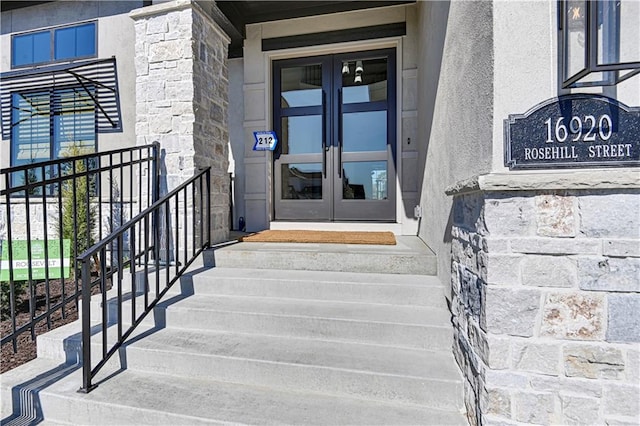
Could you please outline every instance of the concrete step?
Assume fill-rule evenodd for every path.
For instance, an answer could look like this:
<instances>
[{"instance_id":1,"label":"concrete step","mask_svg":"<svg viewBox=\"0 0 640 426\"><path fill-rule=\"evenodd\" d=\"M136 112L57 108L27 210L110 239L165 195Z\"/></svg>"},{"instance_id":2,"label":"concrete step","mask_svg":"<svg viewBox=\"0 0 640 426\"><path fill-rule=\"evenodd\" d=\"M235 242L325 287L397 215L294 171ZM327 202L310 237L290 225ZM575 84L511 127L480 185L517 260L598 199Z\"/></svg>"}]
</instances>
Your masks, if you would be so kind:
<instances>
[{"instance_id":1,"label":"concrete step","mask_svg":"<svg viewBox=\"0 0 640 426\"><path fill-rule=\"evenodd\" d=\"M445 409L454 409L461 406L462 385L451 353L317 340L254 335L165 329L150 334L144 339L126 347L124 351L128 369L205 379L304 392L313 392L382 401L418 404ZM439 389L434 394L430 389Z\"/></svg>"},{"instance_id":2,"label":"concrete step","mask_svg":"<svg viewBox=\"0 0 640 426\"><path fill-rule=\"evenodd\" d=\"M313 393L290 392L269 388L158 374L151 374L130 370L112 370L104 373L118 379L104 380L96 390L88 394L76 393L81 371L75 370L40 387L30 394L20 389L15 390L25 398L31 397L38 403L30 405L45 418L60 423L78 424L79 419L84 424L153 425L162 424L187 424L191 425L228 423L241 424L333 424L465 424L465 419L458 411L440 410L417 405L389 403Z\"/></svg>"},{"instance_id":3,"label":"concrete step","mask_svg":"<svg viewBox=\"0 0 640 426\"><path fill-rule=\"evenodd\" d=\"M205 295L252 296L264 297L372 303L411 305L447 309L442 285L435 276L408 275L306 271L265 270L237 268L200 268L185 275L168 290L167 295L173 299L179 295L186 297L193 294ZM132 297L130 282L125 282L122 291L123 306L122 313L126 321L130 322ZM110 323L116 320L118 311L117 292L115 288L108 291L106 299L109 307L107 319ZM145 308L143 292L144 280L140 276L137 281L136 304L136 314L142 312ZM102 321L101 307L102 301L101 297L93 296L91 311L93 321ZM149 302L155 295L155 274L150 274L150 282ZM160 271L158 275L164 286L164 272Z\"/></svg>"},{"instance_id":4,"label":"concrete step","mask_svg":"<svg viewBox=\"0 0 640 426\"><path fill-rule=\"evenodd\" d=\"M356 273L295 270L288 271L271 269L224 268L216 267L183 278L180 285L176 284L171 288L170 293L249 296L343 301L350 302L376 303L438 307L447 308L442 285L436 277L427 275Z\"/></svg>"},{"instance_id":5,"label":"concrete step","mask_svg":"<svg viewBox=\"0 0 640 426\"><path fill-rule=\"evenodd\" d=\"M449 350L452 344L452 332L448 312L444 310L409 306L396 307L391 305L367 304L243 297L203 296L195 295L170 305L166 312L165 323L188 329L200 329L296 337L305 337L329 340L348 341L424 349ZM169 304L161 303L162 307L168 308Z\"/></svg>"},{"instance_id":6,"label":"concrete step","mask_svg":"<svg viewBox=\"0 0 640 426\"><path fill-rule=\"evenodd\" d=\"M214 249L212 262L218 267L294 270L306 270L352 272L433 275L437 274L437 262L435 254L417 237L397 236L396 246L333 244L264 243L246 242L226 246ZM210 252L205 256L211 256Z\"/></svg>"}]
</instances>

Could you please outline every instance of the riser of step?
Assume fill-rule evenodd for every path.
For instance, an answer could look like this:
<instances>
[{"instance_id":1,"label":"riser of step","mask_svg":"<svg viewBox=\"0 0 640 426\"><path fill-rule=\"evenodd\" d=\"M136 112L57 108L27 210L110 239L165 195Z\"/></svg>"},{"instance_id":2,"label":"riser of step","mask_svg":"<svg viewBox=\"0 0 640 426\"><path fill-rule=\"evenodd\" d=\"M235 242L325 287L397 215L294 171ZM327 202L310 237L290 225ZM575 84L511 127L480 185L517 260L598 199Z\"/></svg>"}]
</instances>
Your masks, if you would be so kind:
<instances>
[{"instance_id":1,"label":"riser of step","mask_svg":"<svg viewBox=\"0 0 640 426\"><path fill-rule=\"evenodd\" d=\"M435 255L427 254L401 253L386 253L359 251L355 249L349 252L343 252L327 251L319 252L301 248L288 248L284 245L282 250L275 250L261 251L239 244L214 251L214 263L216 267L294 270L328 271L393 274L433 275L437 274L437 260Z\"/></svg>"},{"instance_id":2,"label":"riser of step","mask_svg":"<svg viewBox=\"0 0 640 426\"><path fill-rule=\"evenodd\" d=\"M324 297L313 295L315 284L307 283L300 285L275 280L271 282L242 280L218 283L214 286L207 282L201 282L197 280L195 285L189 289L184 288L169 292L159 305L164 307L173 305L180 300L202 295L214 297L244 298L248 301L257 299L291 301L300 303L335 302L341 304L347 303L380 305L387 306L426 308L442 314L448 316L445 299L440 288L417 289L398 286L398 293L405 293L399 296L391 295L385 299L384 295L373 294L369 291L362 295L363 287L371 287L367 285L357 285L341 284L334 286L329 282L326 288L318 290ZM133 300L127 295L123 300L120 309L116 298L109 292L107 302L107 319L108 323L114 323L120 314L129 324L134 313L131 307ZM91 320L97 322L102 321L102 300L94 297L91 302ZM135 314L138 319L146 307L143 295L139 293L135 299L136 308ZM387 292L392 293L394 286L376 286L375 291ZM419 297L411 298L406 293L422 293ZM388 299L395 298L397 303L389 306ZM345 295L342 299L338 299L341 287ZM272 293L280 294L275 297L271 297ZM154 295L150 293L148 303ZM197 296L191 294L195 291Z\"/></svg>"},{"instance_id":3,"label":"riser of step","mask_svg":"<svg viewBox=\"0 0 640 426\"><path fill-rule=\"evenodd\" d=\"M186 309L172 309L167 312L166 320L168 324L180 324L180 327L191 329L204 329L212 331L223 331L309 338L366 343L423 349L444 350L450 349L452 344L452 334L451 327L402 324L353 320L341 320L321 318L236 312L197 311Z\"/></svg>"},{"instance_id":4,"label":"riser of step","mask_svg":"<svg viewBox=\"0 0 640 426\"><path fill-rule=\"evenodd\" d=\"M418 424L426 422L436 424L464 424L464 418L460 413L423 407L370 401L325 395L280 391L276 389L256 387L170 376L142 374L127 369L117 374L118 380L109 380L99 385L100 392L95 391L87 395L75 393L79 373L75 373L38 393L44 416L62 422L89 424L228 424L319 424Z\"/></svg>"},{"instance_id":5,"label":"riser of step","mask_svg":"<svg viewBox=\"0 0 640 426\"><path fill-rule=\"evenodd\" d=\"M217 268L189 277L185 277L180 284L172 287L170 292L175 293L182 291L184 293L274 297L301 299L332 300L354 302L446 307L443 289L437 278L431 276L354 273L337 273L313 271L293 271Z\"/></svg>"},{"instance_id":6,"label":"riser of step","mask_svg":"<svg viewBox=\"0 0 640 426\"><path fill-rule=\"evenodd\" d=\"M407 324L358 320L266 314L245 312L207 311L174 308L165 311L158 307L155 318L153 312L142 322L142 326L163 328L168 323L169 327L181 329L244 333L352 342L432 350L450 350L452 345L452 331L450 326ZM66 335L67 340L62 344L55 330L40 337L38 343L38 355L62 361L68 358L68 352L73 340ZM108 328L109 335L116 334L115 325Z\"/></svg>"}]
</instances>

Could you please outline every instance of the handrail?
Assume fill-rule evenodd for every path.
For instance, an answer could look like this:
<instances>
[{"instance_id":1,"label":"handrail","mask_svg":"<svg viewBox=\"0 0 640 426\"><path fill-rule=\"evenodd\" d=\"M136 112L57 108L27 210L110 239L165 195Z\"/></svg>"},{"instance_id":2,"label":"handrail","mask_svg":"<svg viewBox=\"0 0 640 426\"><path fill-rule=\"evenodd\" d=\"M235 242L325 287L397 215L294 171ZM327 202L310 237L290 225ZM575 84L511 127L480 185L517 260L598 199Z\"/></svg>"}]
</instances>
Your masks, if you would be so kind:
<instances>
[{"instance_id":1,"label":"handrail","mask_svg":"<svg viewBox=\"0 0 640 426\"><path fill-rule=\"evenodd\" d=\"M45 161L0 169L0 174L4 174L16 172L36 167L45 167L62 163L68 163L74 160L84 160L99 157L110 156L127 152L135 151L139 151L157 148L159 145L156 141L155 143L126 148L84 154L71 157L66 157Z\"/></svg>"},{"instance_id":2,"label":"handrail","mask_svg":"<svg viewBox=\"0 0 640 426\"><path fill-rule=\"evenodd\" d=\"M90 153L1 169L4 186L0 193L3 198L0 204L0 239L6 240L5 266L8 270L3 270L7 283L3 283L3 311L11 320L11 331L1 336L0 345L12 343L14 351L18 351L18 337L28 331L35 340L37 325L46 320L49 330L53 325L52 316L59 311L65 319L68 315L68 305L73 302L78 306L81 284L88 281L89 277L83 277L69 260L70 255L79 253L114 230L157 200L159 191L160 145L156 142L147 145ZM33 249L36 245L44 254L44 271L35 272ZM17 319L19 297L23 297L29 309L29 317L23 321ZM25 246L26 258L18 258L15 248L19 243ZM22 260L28 265L24 274L13 265L16 260ZM36 297L36 293L45 293L44 307ZM75 270L73 277L65 279L65 272ZM66 215L68 221L65 226L63 219ZM57 295L56 286L61 289Z\"/></svg>"},{"instance_id":3,"label":"handrail","mask_svg":"<svg viewBox=\"0 0 640 426\"><path fill-rule=\"evenodd\" d=\"M101 369L172 286L182 275L202 251L211 245L211 210L210 181L211 171L209 167L201 170L195 175L167 194L77 257L77 261L81 268L83 277L90 277L92 265L98 267L98 277L93 283L99 283L102 289L101 318L101 359L92 367L91 342L92 338L91 315L91 285L82 286L82 344L83 382L79 392L88 393L96 387L91 381ZM131 306L131 324L125 329L123 317L125 299ZM110 324L108 316L109 304L115 301L117 310L116 323ZM110 344L107 339L108 329L112 324L118 329L116 343ZM124 294L124 275L127 268L131 281L131 288L128 294ZM115 295L112 300L107 300L107 288L109 278ZM155 292L151 295L149 281L153 273L155 282ZM142 298L143 310L137 313L137 302ZM124 255L127 238L130 254L127 259ZM160 272L165 273L164 286L161 290ZM108 258L106 251L112 249ZM105 266L110 263L109 272Z\"/></svg>"}]
</instances>

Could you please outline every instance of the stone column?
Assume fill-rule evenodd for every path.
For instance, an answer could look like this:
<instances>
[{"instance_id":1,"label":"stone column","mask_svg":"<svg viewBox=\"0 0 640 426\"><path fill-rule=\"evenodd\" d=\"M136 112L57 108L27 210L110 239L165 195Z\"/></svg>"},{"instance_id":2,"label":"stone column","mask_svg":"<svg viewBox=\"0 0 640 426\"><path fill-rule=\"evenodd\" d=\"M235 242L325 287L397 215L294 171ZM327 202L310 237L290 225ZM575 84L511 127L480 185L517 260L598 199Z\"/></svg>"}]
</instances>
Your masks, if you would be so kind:
<instances>
[{"instance_id":1,"label":"stone column","mask_svg":"<svg viewBox=\"0 0 640 426\"><path fill-rule=\"evenodd\" d=\"M622 171L595 172L576 172L569 175L486 175L449 189L454 198L452 237L452 307L455 330L454 353L466 379L465 400L472 424L639 424L640 417L640 175Z\"/></svg>"},{"instance_id":2,"label":"stone column","mask_svg":"<svg viewBox=\"0 0 640 426\"><path fill-rule=\"evenodd\" d=\"M170 191L189 178L200 168L211 166L212 240L217 243L228 238L229 226L228 128L227 123L228 90L227 49L230 39L204 10L191 0L177 0L134 10L129 14L135 22L136 42L136 129L137 145L143 145L158 141L161 146L162 165L161 194Z\"/></svg>"}]
</instances>

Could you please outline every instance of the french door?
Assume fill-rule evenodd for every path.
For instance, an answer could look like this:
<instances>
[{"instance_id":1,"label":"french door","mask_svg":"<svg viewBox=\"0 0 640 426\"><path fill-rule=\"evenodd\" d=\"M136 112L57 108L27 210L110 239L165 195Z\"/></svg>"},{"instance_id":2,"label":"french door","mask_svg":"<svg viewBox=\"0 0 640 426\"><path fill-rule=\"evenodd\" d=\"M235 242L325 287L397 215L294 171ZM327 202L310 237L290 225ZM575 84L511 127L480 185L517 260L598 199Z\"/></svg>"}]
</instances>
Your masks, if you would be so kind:
<instances>
[{"instance_id":1,"label":"french door","mask_svg":"<svg viewBox=\"0 0 640 426\"><path fill-rule=\"evenodd\" d=\"M279 143L274 154L274 211L276 220L343 221L395 221L395 178L396 102L395 49L382 50L275 61L273 65L274 87L274 129L278 135Z\"/></svg>"}]
</instances>

